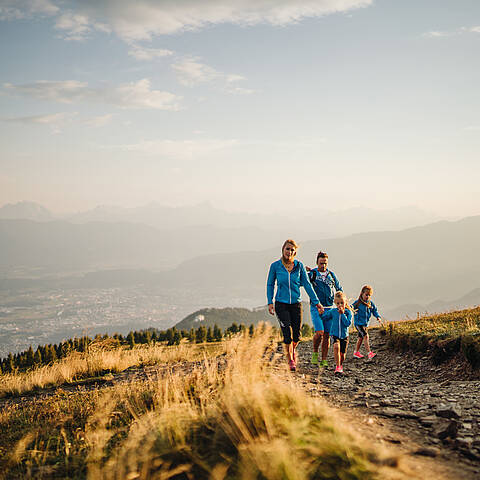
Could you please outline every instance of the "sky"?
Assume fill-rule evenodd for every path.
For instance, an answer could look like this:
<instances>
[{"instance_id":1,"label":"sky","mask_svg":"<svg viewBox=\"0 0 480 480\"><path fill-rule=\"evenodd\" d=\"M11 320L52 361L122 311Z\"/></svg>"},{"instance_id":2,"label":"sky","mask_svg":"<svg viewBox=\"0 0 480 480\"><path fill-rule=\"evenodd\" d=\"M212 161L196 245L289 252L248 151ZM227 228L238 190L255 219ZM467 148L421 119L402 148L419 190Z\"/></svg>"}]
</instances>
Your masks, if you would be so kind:
<instances>
[{"instance_id":1,"label":"sky","mask_svg":"<svg viewBox=\"0 0 480 480\"><path fill-rule=\"evenodd\" d=\"M136 206L156 201L170 206L209 202L223 209L261 213L320 209L335 210L359 205L379 209L413 205L437 214L463 216L480 214L480 22L479 0L111 0L0 0L0 205L26 200L38 202L55 212L83 210L100 205Z\"/></svg>"}]
</instances>

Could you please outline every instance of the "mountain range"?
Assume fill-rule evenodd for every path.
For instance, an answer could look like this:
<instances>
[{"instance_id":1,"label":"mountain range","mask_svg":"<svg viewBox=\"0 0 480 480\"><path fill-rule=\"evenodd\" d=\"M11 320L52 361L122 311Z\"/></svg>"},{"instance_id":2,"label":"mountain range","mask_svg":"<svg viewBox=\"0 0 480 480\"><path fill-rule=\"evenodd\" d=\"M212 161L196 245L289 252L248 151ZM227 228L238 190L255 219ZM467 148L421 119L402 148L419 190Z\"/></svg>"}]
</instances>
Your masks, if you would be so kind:
<instances>
[{"instance_id":1,"label":"mountain range","mask_svg":"<svg viewBox=\"0 0 480 480\"><path fill-rule=\"evenodd\" d=\"M46 281L77 286L99 286L148 284L183 292L193 291L215 295L220 306L221 299L244 298L246 307L265 304L265 280L269 264L280 256L280 248L285 238L292 236L301 243L297 257L307 265L314 266L317 250L327 251L330 256L330 267L338 276L350 298L356 298L362 285L368 283L374 286L374 298L382 310L391 311L401 305L404 311L421 311L432 308L431 302L441 299L458 298L479 287L480 258L477 253L480 240L480 215L455 221L442 221L400 230L371 231L369 223L364 224L364 233L310 240L297 236L293 227L289 233L271 230L272 224L267 224L264 229L253 225L232 228L201 225L162 230L143 223L97 221L84 223L60 220L42 222L23 219L0 219L0 276L3 286L19 286L26 282L31 285L32 272L57 274ZM14 276L19 270L23 279Z\"/></svg>"}]
</instances>

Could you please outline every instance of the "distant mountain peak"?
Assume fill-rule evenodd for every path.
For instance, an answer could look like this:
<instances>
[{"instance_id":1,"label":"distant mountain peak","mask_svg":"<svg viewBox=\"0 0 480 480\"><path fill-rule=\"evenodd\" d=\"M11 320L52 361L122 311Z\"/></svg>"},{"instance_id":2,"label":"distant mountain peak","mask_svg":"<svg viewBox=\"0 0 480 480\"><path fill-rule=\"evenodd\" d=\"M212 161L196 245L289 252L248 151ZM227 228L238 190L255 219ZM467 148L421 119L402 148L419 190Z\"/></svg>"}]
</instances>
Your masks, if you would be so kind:
<instances>
[{"instance_id":1,"label":"distant mountain peak","mask_svg":"<svg viewBox=\"0 0 480 480\"><path fill-rule=\"evenodd\" d=\"M21 201L13 204L11 203L6 204L0 208L0 219L17 219L39 221L51 221L54 217L48 209L41 205L35 202L25 201Z\"/></svg>"}]
</instances>

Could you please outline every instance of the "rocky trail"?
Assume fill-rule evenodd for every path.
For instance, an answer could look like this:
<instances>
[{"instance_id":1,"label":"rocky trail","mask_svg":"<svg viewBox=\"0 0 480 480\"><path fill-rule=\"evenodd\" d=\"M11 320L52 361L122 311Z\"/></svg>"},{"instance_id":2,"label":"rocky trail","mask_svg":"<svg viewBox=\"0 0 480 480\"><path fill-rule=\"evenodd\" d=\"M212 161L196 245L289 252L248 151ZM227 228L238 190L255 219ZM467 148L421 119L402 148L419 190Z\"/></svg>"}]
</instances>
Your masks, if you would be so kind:
<instances>
[{"instance_id":1,"label":"rocky trail","mask_svg":"<svg viewBox=\"0 0 480 480\"><path fill-rule=\"evenodd\" d=\"M323 396L330 403L344 411L350 422L366 430L365 434L380 443L398 444L403 453L416 457L428 457L438 464L442 464L453 473L446 478L480 479L480 380L472 378L471 372L458 362L451 362L437 366L433 364L429 356L410 353L398 353L386 347L386 338L376 329L371 329L370 334L372 348L378 355L371 360L354 358L353 353L357 335L353 334L349 343L344 368L345 374L335 374L332 347L329 353L329 368L322 368L310 364L312 348L312 341L300 343L298 349L299 360L295 379L311 396Z\"/></svg>"}]
</instances>

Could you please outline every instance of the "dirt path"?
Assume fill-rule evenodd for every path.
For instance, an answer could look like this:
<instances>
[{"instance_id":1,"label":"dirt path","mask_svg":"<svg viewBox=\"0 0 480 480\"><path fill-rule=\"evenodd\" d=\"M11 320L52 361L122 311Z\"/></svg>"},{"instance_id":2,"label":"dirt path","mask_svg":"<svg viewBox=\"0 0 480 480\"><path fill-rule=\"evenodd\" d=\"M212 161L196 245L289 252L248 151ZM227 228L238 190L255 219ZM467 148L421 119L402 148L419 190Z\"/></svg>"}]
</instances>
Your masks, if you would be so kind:
<instances>
[{"instance_id":1,"label":"dirt path","mask_svg":"<svg viewBox=\"0 0 480 480\"><path fill-rule=\"evenodd\" d=\"M295 379L311 396L322 396L331 404L342 410L355 430L362 432L368 441L395 446L413 469L422 469L426 461L429 465L431 473L440 467L437 478L480 479L480 380L461 379L468 376L458 364L435 366L427 355L396 353L386 347L385 340L376 329L370 332L372 347L378 354L373 360L356 359L352 356L356 335L352 336L344 366L345 375L334 375L333 355L330 351L328 368L321 368L310 364L312 341L300 343L298 350L299 363Z\"/></svg>"}]
</instances>

